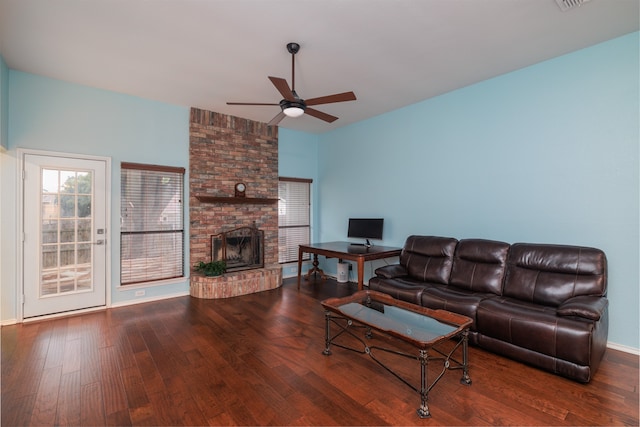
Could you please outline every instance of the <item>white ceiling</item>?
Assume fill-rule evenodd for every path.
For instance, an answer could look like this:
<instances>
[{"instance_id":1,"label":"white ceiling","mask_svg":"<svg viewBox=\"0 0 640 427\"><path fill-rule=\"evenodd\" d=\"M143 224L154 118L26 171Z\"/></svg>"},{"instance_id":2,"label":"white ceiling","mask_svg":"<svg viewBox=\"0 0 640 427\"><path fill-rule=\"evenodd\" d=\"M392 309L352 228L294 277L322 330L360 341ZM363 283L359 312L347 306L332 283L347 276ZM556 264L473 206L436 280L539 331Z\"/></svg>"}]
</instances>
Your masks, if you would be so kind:
<instances>
[{"instance_id":1,"label":"white ceiling","mask_svg":"<svg viewBox=\"0 0 640 427\"><path fill-rule=\"evenodd\" d=\"M299 42L302 48L296 58L296 92L305 99L353 90L358 100L315 107L340 119L330 124L306 115L299 118L285 118L279 126L318 134L353 123L527 66L639 30L639 0L592 0L563 13L555 0L0 0L0 52L10 68L79 84L184 106L191 106L266 122L280 111L278 106L227 106L226 102L278 102L282 98L266 76L284 77L291 85L291 57L284 46L291 41Z\"/></svg>"}]
</instances>

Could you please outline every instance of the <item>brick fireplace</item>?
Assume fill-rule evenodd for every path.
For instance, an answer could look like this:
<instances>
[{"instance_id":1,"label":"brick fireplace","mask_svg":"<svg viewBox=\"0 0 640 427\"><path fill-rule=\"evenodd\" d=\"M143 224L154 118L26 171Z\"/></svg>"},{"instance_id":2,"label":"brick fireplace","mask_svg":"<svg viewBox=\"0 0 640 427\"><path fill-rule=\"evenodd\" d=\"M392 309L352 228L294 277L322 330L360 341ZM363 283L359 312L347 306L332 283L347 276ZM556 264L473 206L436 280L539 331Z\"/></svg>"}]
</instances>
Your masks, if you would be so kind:
<instances>
[{"instance_id":1,"label":"brick fireplace","mask_svg":"<svg viewBox=\"0 0 640 427\"><path fill-rule=\"evenodd\" d=\"M204 110L192 108L190 115L190 164L189 168L190 204L190 266L202 261L209 262L212 257L212 236L243 227L255 227L264 233L263 251L264 264L262 268L228 272L222 276L206 277L192 270L190 290L192 296L200 298L226 298L276 288L282 285L282 269L278 262L278 142L277 127L245 119ZM246 184L245 197L236 197L234 190L235 184L240 182Z\"/></svg>"}]
</instances>

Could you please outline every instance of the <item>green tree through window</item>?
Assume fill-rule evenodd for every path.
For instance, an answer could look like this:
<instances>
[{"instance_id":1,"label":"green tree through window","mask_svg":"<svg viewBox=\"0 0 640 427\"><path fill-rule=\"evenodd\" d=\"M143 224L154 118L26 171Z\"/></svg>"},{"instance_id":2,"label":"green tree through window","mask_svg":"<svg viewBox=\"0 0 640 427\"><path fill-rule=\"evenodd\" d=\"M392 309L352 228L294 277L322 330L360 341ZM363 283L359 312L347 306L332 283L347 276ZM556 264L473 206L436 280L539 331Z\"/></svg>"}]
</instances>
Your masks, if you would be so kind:
<instances>
[{"instance_id":1,"label":"green tree through window","mask_svg":"<svg viewBox=\"0 0 640 427\"><path fill-rule=\"evenodd\" d=\"M91 216L91 202L92 178L90 173L77 172L72 176L68 177L62 185L61 189L60 200L61 217L71 217L76 216L81 218Z\"/></svg>"}]
</instances>

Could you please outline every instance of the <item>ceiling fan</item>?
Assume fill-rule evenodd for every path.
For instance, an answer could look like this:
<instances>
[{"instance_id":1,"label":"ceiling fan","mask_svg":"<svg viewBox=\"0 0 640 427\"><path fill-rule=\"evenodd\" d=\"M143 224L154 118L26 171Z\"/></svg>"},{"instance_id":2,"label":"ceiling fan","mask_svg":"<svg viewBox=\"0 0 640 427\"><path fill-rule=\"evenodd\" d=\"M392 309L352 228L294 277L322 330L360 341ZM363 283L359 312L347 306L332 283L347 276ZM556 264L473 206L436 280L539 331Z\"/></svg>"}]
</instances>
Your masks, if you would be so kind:
<instances>
[{"instance_id":1,"label":"ceiling fan","mask_svg":"<svg viewBox=\"0 0 640 427\"><path fill-rule=\"evenodd\" d=\"M356 95L352 92L347 92L319 97L305 100L299 97L295 90L295 55L299 50L301 46L297 43L291 42L286 45L288 52L292 54L292 82L291 89L285 79L276 77L268 76L269 79L284 98L278 103L253 103L227 102L227 105L246 105L269 106L280 106L281 112L270 121L267 125L276 125L285 117L299 117L305 113L322 120L331 123L339 118L309 107L317 105L348 101L356 100Z\"/></svg>"}]
</instances>

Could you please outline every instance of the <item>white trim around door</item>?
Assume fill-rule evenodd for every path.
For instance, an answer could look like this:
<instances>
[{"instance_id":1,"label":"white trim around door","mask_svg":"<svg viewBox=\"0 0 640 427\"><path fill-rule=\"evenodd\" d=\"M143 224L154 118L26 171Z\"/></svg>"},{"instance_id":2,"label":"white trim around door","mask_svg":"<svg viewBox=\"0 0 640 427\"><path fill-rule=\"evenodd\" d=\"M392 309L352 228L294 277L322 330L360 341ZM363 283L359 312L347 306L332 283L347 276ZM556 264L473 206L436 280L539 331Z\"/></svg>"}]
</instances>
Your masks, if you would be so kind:
<instances>
[{"instance_id":1,"label":"white trim around door","mask_svg":"<svg viewBox=\"0 0 640 427\"><path fill-rule=\"evenodd\" d=\"M18 322L92 310L109 307L111 303L111 238L113 234L111 218L111 158L104 157L23 149L18 149L17 186L17 260L16 302ZM44 183L58 172L58 195L48 195ZM56 209L46 205L49 197L55 205L62 205L64 201L67 206L65 213L51 213ZM56 232L49 230L45 233L40 226L43 222L58 224ZM55 270L59 270L45 277L44 269L53 265ZM80 190L80 181L91 188ZM51 221L42 221L45 214L50 216ZM38 281L38 289L34 291L34 281ZM69 189L76 183L76 191ZM90 268L84 265L90 261ZM85 212L79 213L84 206ZM95 208L97 212L88 212Z\"/></svg>"}]
</instances>

